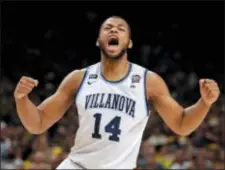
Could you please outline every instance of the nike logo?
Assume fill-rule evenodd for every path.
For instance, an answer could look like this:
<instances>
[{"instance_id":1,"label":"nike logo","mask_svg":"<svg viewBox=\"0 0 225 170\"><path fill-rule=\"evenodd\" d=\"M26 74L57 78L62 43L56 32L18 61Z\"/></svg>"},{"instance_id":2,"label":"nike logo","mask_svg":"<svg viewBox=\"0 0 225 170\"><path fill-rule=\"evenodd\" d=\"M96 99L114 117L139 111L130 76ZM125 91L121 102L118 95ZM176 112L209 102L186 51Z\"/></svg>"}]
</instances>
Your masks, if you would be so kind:
<instances>
[{"instance_id":1,"label":"nike logo","mask_svg":"<svg viewBox=\"0 0 225 170\"><path fill-rule=\"evenodd\" d=\"M88 81L87 84L90 85L96 81L92 82Z\"/></svg>"},{"instance_id":2,"label":"nike logo","mask_svg":"<svg viewBox=\"0 0 225 170\"><path fill-rule=\"evenodd\" d=\"M135 88L136 86L132 84L131 86L130 84L130 88Z\"/></svg>"}]
</instances>

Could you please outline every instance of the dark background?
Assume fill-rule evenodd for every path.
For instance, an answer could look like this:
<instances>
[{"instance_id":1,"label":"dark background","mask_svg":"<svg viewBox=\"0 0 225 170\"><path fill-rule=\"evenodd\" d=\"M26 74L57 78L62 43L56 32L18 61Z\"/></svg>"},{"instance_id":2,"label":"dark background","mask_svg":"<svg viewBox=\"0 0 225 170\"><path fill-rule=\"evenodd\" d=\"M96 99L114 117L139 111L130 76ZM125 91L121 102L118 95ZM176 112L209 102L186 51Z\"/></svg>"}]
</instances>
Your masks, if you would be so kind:
<instances>
[{"instance_id":1,"label":"dark background","mask_svg":"<svg viewBox=\"0 0 225 170\"><path fill-rule=\"evenodd\" d=\"M100 25L106 18L112 15L118 15L124 17L131 26L132 36L134 47L129 53L129 59L132 61L158 73L165 79L170 89L172 94L179 102L185 106L191 104L197 100L199 96L199 91L198 82L199 78L211 78L217 81L222 91L222 94L213 115L218 119L220 115L224 115L224 108L222 104L224 97L224 8L223 2L147 2L97 2L44 2L40 3L34 2L3 2L1 13L2 18L1 22L2 26L1 39L2 50L1 109L1 118L10 130L22 128L22 126L17 116L13 99L13 91L20 77L24 75L38 79L41 82L31 95L32 100L37 104L54 92L64 76L73 70L81 68L99 61L100 59L99 51L95 44L97 38ZM32 142L37 137L31 137L32 141L27 140L21 150L15 153L21 153L24 160L28 159L31 153L35 153L32 147ZM60 122L52 127L46 137L50 143L54 143L54 134L61 133L59 129L67 129L67 126ZM211 132L217 140L206 144L215 143L224 147L221 135L224 130L217 132ZM9 156L13 161L16 154L9 150L4 159L8 160ZM160 130L161 134L169 136L165 131ZM72 115L68 113L62 121L66 122L67 115ZM220 123L217 127L224 129ZM7 132L8 138L10 138L10 132ZM23 128L23 135L27 132ZM13 135L18 137L19 132ZM159 126L164 126L162 122ZM58 139L63 141L63 137Z\"/></svg>"},{"instance_id":2,"label":"dark background","mask_svg":"<svg viewBox=\"0 0 225 170\"><path fill-rule=\"evenodd\" d=\"M164 54L166 51L170 57L172 52L179 51L182 56L182 62L177 64L187 70L195 70L200 77L218 78L223 72L224 57L223 52L224 25L223 8L222 3L216 2L215 3L209 2L202 3L198 2L189 3L161 2L147 2L143 3L129 2L106 3L100 2L72 2L64 3L60 2L52 3L47 2L45 3L21 3L11 3L3 3L3 18L2 22L3 26L2 30L3 60L3 68L4 74L9 74L9 72L18 67L19 63L24 63L27 59L44 64L49 57L55 60L62 60L66 55L70 55L72 68L79 67L82 58L86 58L91 59L91 63L99 61L99 54L98 50L95 46L99 27L102 21L111 15L119 15L128 20L132 30L134 45L130 59L135 62L142 63L136 59L140 57L140 47L144 44L148 44L153 48L158 45L162 46ZM149 69L155 66L163 56L152 56L150 53L149 57L151 62L148 63ZM36 56L26 56L25 52L27 48L39 48L40 54ZM76 54L65 54L65 50L71 50ZM35 62L30 65L40 68L40 66ZM28 71L25 67L21 71ZM10 38L10 42L6 41Z\"/></svg>"}]
</instances>

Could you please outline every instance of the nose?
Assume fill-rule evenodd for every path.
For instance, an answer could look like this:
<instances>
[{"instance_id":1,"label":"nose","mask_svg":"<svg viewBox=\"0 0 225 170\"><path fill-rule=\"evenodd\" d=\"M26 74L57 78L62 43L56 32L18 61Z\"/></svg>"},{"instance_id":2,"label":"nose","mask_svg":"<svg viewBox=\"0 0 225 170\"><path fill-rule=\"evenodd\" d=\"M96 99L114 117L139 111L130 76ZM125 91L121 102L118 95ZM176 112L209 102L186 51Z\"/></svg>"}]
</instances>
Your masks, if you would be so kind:
<instances>
[{"instance_id":1,"label":"nose","mask_svg":"<svg viewBox=\"0 0 225 170\"><path fill-rule=\"evenodd\" d=\"M112 27L110 31L110 33L118 33L118 29L117 31L116 27Z\"/></svg>"}]
</instances>

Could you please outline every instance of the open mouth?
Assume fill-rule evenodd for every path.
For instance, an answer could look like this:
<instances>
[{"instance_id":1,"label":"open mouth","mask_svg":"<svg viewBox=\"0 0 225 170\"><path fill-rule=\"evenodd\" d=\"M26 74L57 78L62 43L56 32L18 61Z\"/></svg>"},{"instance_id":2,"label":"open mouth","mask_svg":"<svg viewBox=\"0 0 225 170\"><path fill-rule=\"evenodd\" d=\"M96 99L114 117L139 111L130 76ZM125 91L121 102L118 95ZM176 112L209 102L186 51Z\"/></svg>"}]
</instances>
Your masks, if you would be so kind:
<instances>
[{"instance_id":1,"label":"open mouth","mask_svg":"<svg viewBox=\"0 0 225 170\"><path fill-rule=\"evenodd\" d=\"M109 40L108 45L111 46L115 46L119 45L119 40L117 38L113 38Z\"/></svg>"}]
</instances>

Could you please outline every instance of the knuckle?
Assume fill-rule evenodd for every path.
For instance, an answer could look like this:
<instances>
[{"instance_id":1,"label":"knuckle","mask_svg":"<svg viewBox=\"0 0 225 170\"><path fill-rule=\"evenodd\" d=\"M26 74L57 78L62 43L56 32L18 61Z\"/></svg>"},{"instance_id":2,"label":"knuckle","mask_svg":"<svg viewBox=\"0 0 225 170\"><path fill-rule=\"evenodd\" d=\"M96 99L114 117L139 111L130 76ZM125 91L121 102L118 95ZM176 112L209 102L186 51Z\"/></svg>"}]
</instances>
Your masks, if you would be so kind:
<instances>
[{"instance_id":1,"label":"knuckle","mask_svg":"<svg viewBox=\"0 0 225 170\"><path fill-rule=\"evenodd\" d=\"M22 81L19 85L22 87L26 87L27 85L28 84L24 81Z\"/></svg>"},{"instance_id":2,"label":"knuckle","mask_svg":"<svg viewBox=\"0 0 225 170\"><path fill-rule=\"evenodd\" d=\"M21 80L25 80L26 78L26 76L22 76Z\"/></svg>"},{"instance_id":3,"label":"knuckle","mask_svg":"<svg viewBox=\"0 0 225 170\"><path fill-rule=\"evenodd\" d=\"M17 87L17 89L18 89L22 88L22 84L20 82Z\"/></svg>"},{"instance_id":4,"label":"knuckle","mask_svg":"<svg viewBox=\"0 0 225 170\"><path fill-rule=\"evenodd\" d=\"M25 78L21 80L21 82L26 83L27 81Z\"/></svg>"},{"instance_id":5,"label":"knuckle","mask_svg":"<svg viewBox=\"0 0 225 170\"><path fill-rule=\"evenodd\" d=\"M19 82L19 84L21 84L25 82L24 79L21 79Z\"/></svg>"},{"instance_id":6,"label":"knuckle","mask_svg":"<svg viewBox=\"0 0 225 170\"><path fill-rule=\"evenodd\" d=\"M23 76L23 80L27 81L28 79L29 81L29 77L25 76Z\"/></svg>"}]
</instances>

